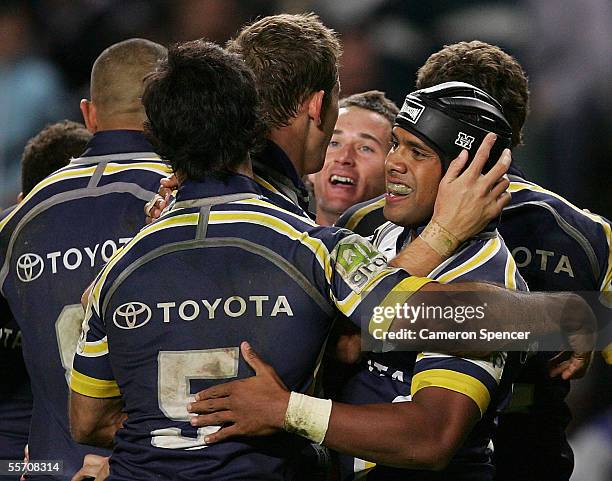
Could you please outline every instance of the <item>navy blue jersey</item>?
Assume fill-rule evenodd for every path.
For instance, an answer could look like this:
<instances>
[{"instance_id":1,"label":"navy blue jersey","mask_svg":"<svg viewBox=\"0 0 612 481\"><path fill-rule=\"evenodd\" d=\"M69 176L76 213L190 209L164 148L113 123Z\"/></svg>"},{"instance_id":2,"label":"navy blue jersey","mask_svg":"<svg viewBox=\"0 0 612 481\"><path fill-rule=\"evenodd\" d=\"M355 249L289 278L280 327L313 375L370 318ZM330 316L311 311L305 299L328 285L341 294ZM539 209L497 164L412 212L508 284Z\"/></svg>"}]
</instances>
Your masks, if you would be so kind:
<instances>
[{"instance_id":1,"label":"navy blue jersey","mask_svg":"<svg viewBox=\"0 0 612 481\"><path fill-rule=\"evenodd\" d=\"M336 222L334 226L345 228L365 237L372 235L376 229L386 222L383 214L383 210L385 203L385 195L383 195L355 205L346 210L339 218Z\"/></svg>"},{"instance_id":2,"label":"navy blue jersey","mask_svg":"<svg viewBox=\"0 0 612 481\"><path fill-rule=\"evenodd\" d=\"M386 402L408 402L419 390L429 387L439 387L460 393L470 398L478 407L482 417L446 468L442 472L412 471L378 466L368 461L341 455L343 480L363 479L372 480L444 480L453 481L470 480L485 481L493 479L494 469L492 459L491 441L495 427L495 419L502 406L506 403L509 395L509 383L500 384L506 361L506 353L497 353L487 361L462 358L434 352L388 352L384 353L366 353L362 362L362 369L349 380L343 390L341 400L353 404L364 404ZM503 240L496 232L481 234L465 244L451 257L430 273L429 277L443 283L462 281L480 281L496 283L511 289L527 290L526 284L520 275L513 259ZM408 240L409 230L388 222L381 226L374 235L374 245L391 260Z\"/></svg>"},{"instance_id":3,"label":"navy blue jersey","mask_svg":"<svg viewBox=\"0 0 612 481\"><path fill-rule=\"evenodd\" d=\"M612 232L610 222L602 217L577 208L560 196L520 177L510 175L511 204L504 210L501 224L499 228L517 262L520 271L533 291L602 291L602 305L603 309L612 307L610 296L612 276ZM515 396L507 414L502 415L495 445L498 470L497 479L505 481L538 481L543 479L568 480L573 468L573 455L565 435L565 429L572 417L565 400L571 382L548 377L548 360L557 353L539 353L528 361L514 388Z\"/></svg>"},{"instance_id":4,"label":"navy blue jersey","mask_svg":"<svg viewBox=\"0 0 612 481\"><path fill-rule=\"evenodd\" d=\"M22 459L24 454L24 448L27 443L32 406L32 396L29 377L24 363L22 351L22 336L21 331L10 311L7 301L0 294L0 380L0 442L0 459ZM14 207L6 210L0 215L0 220L12 211Z\"/></svg>"},{"instance_id":5,"label":"navy blue jersey","mask_svg":"<svg viewBox=\"0 0 612 481\"><path fill-rule=\"evenodd\" d=\"M69 165L52 174L36 186L18 206L0 222L0 287L22 332L24 358L31 377L34 405L29 442L31 460L64 460L65 476L68 480L81 466L84 454L95 450L73 443L68 429L67 408L69 374L83 319L83 310L80 303L82 293L113 254L135 234L144 222L143 206L158 190L160 178L169 175L169 168L152 152L142 133L131 131L107 131L96 134L89 143L84 157L72 160ZM122 145L128 152L121 154L112 150Z\"/></svg>"},{"instance_id":6,"label":"navy blue jersey","mask_svg":"<svg viewBox=\"0 0 612 481\"><path fill-rule=\"evenodd\" d=\"M23 458L24 448L28 441L28 436L32 406L32 395L29 377L24 363L22 351L22 334L9 309L5 300L0 295L0 318L2 319L0 331L0 459L9 459L18 460Z\"/></svg>"},{"instance_id":7,"label":"navy blue jersey","mask_svg":"<svg viewBox=\"0 0 612 481\"><path fill-rule=\"evenodd\" d=\"M203 437L218 428L193 429L185 407L195 392L214 384L253 374L239 357L239 342L246 340L273 365L289 389L305 393L311 386L333 318L339 311L359 324L364 315L369 320L377 301L393 288L404 287L407 297L430 280L412 277L403 271L388 267L383 257L364 239L345 230L317 226L313 221L273 205L255 181L236 174L225 182L213 179L182 184L173 209L142 231L110 261L93 286L72 374L71 389L84 395L103 398L122 395L128 418L115 437L116 446L111 459L111 480L193 479L204 480L293 480L297 469L294 462L306 441L286 434L270 438L235 440L207 447Z\"/></svg>"}]
</instances>

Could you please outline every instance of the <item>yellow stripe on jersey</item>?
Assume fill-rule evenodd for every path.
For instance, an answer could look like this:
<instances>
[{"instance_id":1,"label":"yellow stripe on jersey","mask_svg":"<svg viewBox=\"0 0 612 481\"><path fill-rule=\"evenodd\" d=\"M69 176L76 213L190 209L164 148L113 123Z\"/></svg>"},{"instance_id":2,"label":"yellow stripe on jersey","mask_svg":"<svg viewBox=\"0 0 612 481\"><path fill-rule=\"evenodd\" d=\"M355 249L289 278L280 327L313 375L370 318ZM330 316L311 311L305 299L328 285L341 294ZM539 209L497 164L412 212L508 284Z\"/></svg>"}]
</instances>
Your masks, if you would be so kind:
<instances>
[{"instance_id":1,"label":"yellow stripe on jersey","mask_svg":"<svg viewBox=\"0 0 612 481\"><path fill-rule=\"evenodd\" d=\"M268 190L276 194L281 196L291 203L295 202L282 192L280 191L273 185L261 177L257 175L253 175L253 180Z\"/></svg>"},{"instance_id":2,"label":"yellow stripe on jersey","mask_svg":"<svg viewBox=\"0 0 612 481\"><path fill-rule=\"evenodd\" d=\"M350 218L346 223L345 228L349 230L353 230L366 215L377 209L384 207L385 203L385 199L384 197L372 203L357 210Z\"/></svg>"},{"instance_id":3,"label":"yellow stripe on jersey","mask_svg":"<svg viewBox=\"0 0 612 481\"><path fill-rule=\"evenodd\" d=\"M76 392L83 395L96 398L104 398L119 397L121 394L116 381L112 380L100 380L80 373L73 369L71 370L70 388Z\"/></svg>"},{"instance_id":4,"label":"yellow stripe on jersey","mask_svg":"<svg viewBox=\"0 0 612 481\"><path fill-rule=\"evenodd\" d=\"M512 256L508 254L506 259L505 272L505 288L516 290L517 288L517 284L516 280L517 270L516 262Z\"/></svg>"},{"instance_id":5,"label":"yellow stripe on jersey","mask_svg":"<svg viewBox=\"0 0 612 481\"><path fill-rule=\"evenodd\" d=\"M547 194L561 201L568 206L593 221L601 225L604 231L608 245L608 256L607 269L602 283L600 286L599 290L610 290L612 282L612 227L600 216L591 213L577 207L561 196L553 192L536 185L520 182L511 182L508 191L511 193L526 190Z\"/></svg>"},{"instance_id":6,"label":"yellow stripe on jersey","mask_svg":"<svg viewBox=\"0 0 612 481\"><path fill-rule=\"evenodd\" d=\"M332 271L329 252L323 242L318 239L310 237L307 232L303 232L296 229L286 222L268 214L256 212L244 211L221 211L217 212L211 212L209 219L210 224L221 223L245 222L268 227L294 240L298 241L309 249L315 256L324 271L327 282L331 283Z\"/></svg>"},{"instance_id":7,"label":"yellow stripe on jersey","mask_svg":"<svg viewBox=\"0 0 612 481\"><path fill-rule=\"evenodd\" d=\"M612 365L612 343L609 343L602 351L602 355L605 361L608 365Z\"/></svg>"},{"instance_id":8,"label":"yellow stripe on jersey","mask_svg":"<svg viewBox=\"0 0 612 481\"><path fill-rule=\"evenodd\" d=\"M448 283L473 270L488 262L491 258L497 254L502 245L498 236L486 242L486 244L473 256L462 264L435 278L437 281L443 283Z\"/></svg>"},{"instance_id":9,"label":"yellow stripe on jersey","mask_svg":"<svg viewBox=\"0 0 612 481\"><path fill-rule=\"evenodd\" d=\"M379 306L383 308L394 305L400 302L406 302L411 296L425 285L431 282L437 282L428 278L412 276L403 280L393 287L391 291L387 294ZM369 322L368 330L372 336L375 330L380 329L387 333L394 319L389 319L385 318L382 322L375 322L373 315ZM404 294L404 296L400 296L399 293Z\"/></svg>"},{"instance_id":10,"label":"yellow stripe on jersey","mask_svg":"<svg viewBox=\"0 0 612 481\"><path fill-rule=\"evenodd\" d=\"M310 226L317 227L318 225L311 219L307 215L301 216L277 206L269 202L259 199L245 199L245 200L233 202L232 204L236 204L255 205L264 207L278 211L282 212L310 225Z\"/></svg>"},{"instance_id":11,"label":"yellow stripe on jersey","mask_svg":"<svg viewBox=\"0 0 612 481\"><path fill-rule=\"evenodd\" d=\"M79 353L79 355L83 355L85 357L98 357L104 354L108 353L108 344L106 336L102 339L97 341L89 342L86 341L83 345L82 349Z\"/></svg>"},{"instance_id":12,"label":"yellow stripe on jersey","mask_svg":"<svg viewBox=\"0 0 612 481\"><path fill-rule=\"evenodd\" d=\"M299 231L289 224L277 218L264 213L245 211L225 211L221 212L210 212L209 219L209 224L224 223L245 222L265 226L301 243L314 253L325 273L327 279L330 283L332 270L329 253L323 242L310 236L306 233ZM100 275L92 291L93 304L99 315L99 300L102 287L110 270L132 247L136 242L153 233L161 230L178 226L191 225L197 225L199 218L199 213L177 215L166 219L162 219L142 229L131 242L118 251L109 261Z\"/></svg>"},{"instance_id":13,"label":"yellow stripe on jersey","mask_svg":"<svg viewBox=\"0 0 612 481\"><path fill-rule=\"evenodd\" d=\"M131 162L126 164L114 163L108 163L105 168L103 175L113 174L124 171L137 169L140 170L146 170L165 175L172 173L172 169L165 164L158 162Z\"/></svg>"},{"instance_id":14,"label":"yellow stripe on jersey","mask_svg":"<svg viewBox=\"0 0 612 481\"><path fill-rule=\"evenodd\" d=\"M476 403L482 416L487 409L491 399L489 391L485 385L479 380L467 374L445 369L431 369L419 373L413 376L411 384L411 392L412 398L419 390L429 387L436 387L448 389L466 395Z\"/></svg>"},{"instance_id":15,"label":"yellow stripe on jersey","mask_svg":"<svg viewBox=\"0 0 612 481\"><path fill-rule=\"evenodd\" d=\"M358 458L354 458L353 466L353 470L356 475L354 479L356 481L361 480L365 480L367 472L371 470L376 467L376 463L365 460Z\"/></svg>"},{"instance_id":16,"label":"yellow stripe on jersey","mask_svg":"<svg viewBox=\"0 0 612 481\"><path fill-rule=\"evenodd\" d=\"M180 226L197 225L199 218L199 213L177 215L166 219L161 219L156 222L145 227L127 244L122 248L117 250L115 254L109 261L99 275L93 288L90 296L92 304L96 308L96 312L100 315L99 305L100 293L109 272L124 255L132 249L136 242L149 235L155 232L169 228Z\"/></svg>"},{"instance_id":17,"label":"yellow stripe on jersey","mask_svg":"<svg viewBox=\"0 0 612 481\"><path fill-rule=\"evenodd\" d=\"M71 169L66 171L60 171L46 178L35 186L19 205L6 217L0 222L0 230L4 227L17 212L25 205L27 201L45 187L51 184L67 179L92 176L97 166L88 167L75 169Z\"/></svg>"}]
</instances>

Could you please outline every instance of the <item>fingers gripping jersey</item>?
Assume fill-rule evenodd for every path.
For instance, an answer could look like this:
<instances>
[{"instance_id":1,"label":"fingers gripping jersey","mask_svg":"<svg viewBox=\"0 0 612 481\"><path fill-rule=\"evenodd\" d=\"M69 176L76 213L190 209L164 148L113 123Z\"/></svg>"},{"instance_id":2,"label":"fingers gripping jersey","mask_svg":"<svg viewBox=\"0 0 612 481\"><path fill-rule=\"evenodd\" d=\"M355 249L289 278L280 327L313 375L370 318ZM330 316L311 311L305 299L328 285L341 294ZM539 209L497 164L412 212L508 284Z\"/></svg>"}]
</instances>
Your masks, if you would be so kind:
<instances>
[{"instance_id":1,"label":"fingers gripping jersey","mask_svg":"<svg viewBox=\"0 0 612 481\"><path fill-rule=\"evenodd\" d=\"M363 369L348 382L343 394L342 401L358 404L408 401L422 389L429 387L438 387L461 393L470 398L478 406L482 417L445 470L441 472L409 471L377 466L364 460L343 457L343 479L365 479L388 480L403 479L426 480L490 480L493 476L490 443L495 425L495 417L500 407L506 400L508 393L506 388L500 390L500 383L506 359L506 353L498 353L486 361L474 360L432 352L390 352L381 354L367 353ZM518 272L516 265L503 240L497 233L484 233L463 245L458 252L429 274L431 278L446 283L461 281L481 281L498 283L513 289L527 290L527 286ZM373 244L391 260L408 240L408 230L387 222L376 231Z\"/></svg>"},{"instance_id":2,"label":"fingers gripping jersey","mask_svg":"<svg viewBox=\"0 0 612 481\"><path fill-rule=\"evenodd\" d=\"M296 471L292 461L304 443L287 435L257 440L237 440L207 447L203 437L212 430L191 428L186 406L194 393L211 385L253 374L239 357L239 343L245 339L273 365L289 389L304 392L310 387L333 318L339 310L356 323L373 312L372 301L401 282L413 282L415 290L427 280L412 278L404 272L387 267L383 257L368 242L344 230L319 227L307 219L279 208L263 197L256 183L242 176L232 176L226 184L211 179L201 183L188 182L181 187L174 209L154 224L143 229L102 271L94 286L72 374L71 389L94 398L122 395L129 420L116 436L117 445L111 460L111 479L292 479Z\"/></svg>"},{"instance_id":3,"label":"fingers gripping jersey","mask_svg":"<svg viewBox=\"0 0 612 481\"><path fill-rule=\"evenodd\" d=\"M31 377L34 400L29 445L31 460L62 459L64 464L64 479L69 479L82 465L84 454L97 450L74 443L68 431L67 408L68 379L83 317L80 299L82 293L102 267L119 247L130 239L144 223L143 206L157 191L160 179L169 175L169 168L153 153L111 154L79 158L39 183L19 206L0 222L0 286L22 331L24 359Z\"/></svg>"}]
</instances>

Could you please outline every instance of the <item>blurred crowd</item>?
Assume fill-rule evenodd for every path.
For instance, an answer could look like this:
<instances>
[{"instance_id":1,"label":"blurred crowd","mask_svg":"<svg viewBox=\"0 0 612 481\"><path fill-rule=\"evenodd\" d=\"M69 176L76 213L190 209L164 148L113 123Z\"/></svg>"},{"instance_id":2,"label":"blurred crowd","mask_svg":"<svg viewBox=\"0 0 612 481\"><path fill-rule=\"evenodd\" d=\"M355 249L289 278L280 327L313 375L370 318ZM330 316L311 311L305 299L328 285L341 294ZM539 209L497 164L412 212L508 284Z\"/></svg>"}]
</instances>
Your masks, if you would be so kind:
<instances>
[{"instance_id":1,"label":"blurred crowd","mask_svg":"<svg viewBox=\"0 0 612 481\"><path fill-rule=\"evenodd\" d=\"M140 36L165 44L202 37L224 43L245 23L257 17L282 12L316 11L325 23L341 33L344 49L341 77L343 95L375 88L386 92L397 103L414 84L415 69L444 44L464 40L479 39L498 45L518 58L530 75L533 105L527 127L527 147L514 153L519 162L523 156L531 160L522 167L534 178L572 200L578 205L611 217L612 193L610 186L612 167L607 158L612 149L612 102L609 89L612 84L612 4L605 0L560 1L532 0L438 0L424 3L400 0L180 0L2 0L0 10L0 207L11 204L18 186L18 163L25 141L47 123L64 118L79 120L78 100L86 95L92 61L107 46L121 39Z\"/></svg>"},{"instance_id":2,"label":"blurred crowd","mask_svg":"<svg viewBox=\"0 0 612 481\"><path fill-rule=\"evenodd\" d=\"M79 99L88 96L89 74L94 59L106 46L128 37L143 37L164 44L203 37L224 44L243 24L261 15L315 11L325 23L340 32L344 49L341 73L342 96L370 89L386 91L388 97L401 105L404 94L413 88L417 67L444 44L465 40L479 39L498 45L516 57L529 73L532 96L531 114L526 127L526 147L518 149L513 155L533 180L555 190L577 204L611 218L612 214L612 163L608 160L612 149L612 4L607 0L496 0L439 0L424 2L399 0L120 0L1 0L0 5L0 208L11 206L19 190L19 161L26 141L47 124L63 119L80 120ZM585 399L576 394L579 403L601 403L601 398Z\"/></svg>"}]
</instances>

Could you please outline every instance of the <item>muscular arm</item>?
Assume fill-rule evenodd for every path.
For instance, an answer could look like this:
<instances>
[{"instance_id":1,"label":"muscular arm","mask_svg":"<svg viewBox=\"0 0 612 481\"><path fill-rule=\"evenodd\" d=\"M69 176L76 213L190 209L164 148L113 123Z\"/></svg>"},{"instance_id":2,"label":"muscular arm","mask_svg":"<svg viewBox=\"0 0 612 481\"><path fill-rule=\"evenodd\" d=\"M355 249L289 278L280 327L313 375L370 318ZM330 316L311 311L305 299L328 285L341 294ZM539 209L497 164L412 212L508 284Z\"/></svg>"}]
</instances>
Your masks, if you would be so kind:
<instances>
[{"instance_id":1,"label":"muscular arm","mask_svg":"<svg viewBox=\"0 0 612 481\"><path fill-rule=\"evenodd\" d=\"M479 409L474 402L465 395L437 387L431 387L419 391L410 402L406 402L355 406L334 402L327 433L323 444L332 449L381 464L403 468L436 470L444 468L461 445L480 417Z\"/></svg>"},{"instance_id":2,"label":"muscular arm","mask_svg":"<svg viewBox=\"0 0 612 481\"><path fill-rule=\"evenodd\" d=\"M437 331L443 331L452 329L479 332L484 329L507 332L530 332L530 340L542 336L559 333L564 337L573 351L579 353L589 352L593 349L595 340L596 321L592 310L580 296L570 293L553 293L523 292L506 289L492 284L477 282L460 282L452 284L438 284L433 282L424 286L409 298L408 303L415 306L424 305L486 305L483 318L475 317L461 324L438 318L419 318L413 323L407 319L396 318L391 324L389 331L426 328ZM477 342L470 340L457 340L451 341L417 338L412 340L406 339L395 342L399 349L412 350L473 351ZM483 345L480 340L479 349L487 352L512 349L521 351L528 344L524 341L513 341L500 339Z\"/></svg>"},{"instance_id":3,"label":"muscular arm","mask_svg":"<svg viewBox=\"0 0 612 481\"><path fill-rule=\"evenodd\" d=\"M114 435L128 417L122 411L124 402L119 398L98 398L88 397L71 390L69 410L70 426L71 435L76 442L95 446L112 448Z\"/></svg>"}]
</instances>

